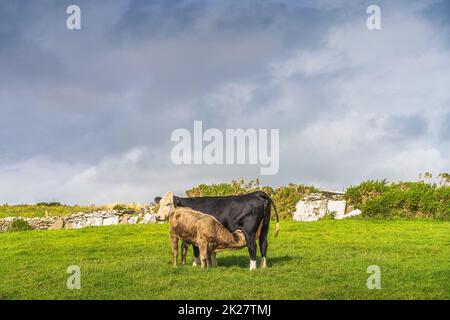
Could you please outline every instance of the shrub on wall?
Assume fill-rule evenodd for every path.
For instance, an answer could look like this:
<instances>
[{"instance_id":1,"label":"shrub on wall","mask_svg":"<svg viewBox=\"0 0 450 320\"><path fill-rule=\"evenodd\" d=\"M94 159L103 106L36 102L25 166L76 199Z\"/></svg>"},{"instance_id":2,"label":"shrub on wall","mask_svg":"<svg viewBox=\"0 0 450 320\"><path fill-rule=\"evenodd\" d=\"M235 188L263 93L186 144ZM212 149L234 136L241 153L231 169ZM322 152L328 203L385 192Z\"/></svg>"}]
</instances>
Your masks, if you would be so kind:
<instances>
[{"instance_id":1,"label":"shrub on wall","mask_svg":"<svg viewBox=\"0 0 450 320\"><path fill-rule=\"evenodd\" d=\"M370 180L347 189L346 197L350 204L361 209L363 216L367 217L382 218L393 218L397 217L406 218L431 218L446 219L450 218L450 187L445 183L431 183L431 181L405 182L394 183L388 184L386 180Z\"/></svg>"},{"instance_id":2,"label":"shrub on wall","mask_svg":"<svg viewBox=\"0 0 450 320\"><path fill-rule=\"evenodd\" d=\"M11 232L18 231L27 231L32 230L32 228L30 224L26 221L21 219L17 219L12 222L8 229L8 231L13 231Z\"/></svg>"},{"instance_id":3,"label":"shrub on wall","mask_svg":"<svg viewBox=\"0 0 450 320\"><path fill-rule=\"evenodd\" d=\"M347 188L346 193L346 197L347 201L355 206L355 207L360 208L364 206L368 199L371 199L378 196L382 194L388 190L387 180L386 179L382 180L371 180L365 181L358 185Z\"/></svg>"},{"instance_id":4,"label":"shrub on wall","mask_svg":"<svg viewBox=\"0 0 450 320\"><path fill-rule=\"evenodd\" d=\"M114 204L113 210L123 210L127 209L126 205L122 204L116 204L115 206Z\"/></svg>"},{"instance_id":5,"label":"shrub on wall","mask_svg":"<svg viewBox=\"0 0 450 320\"><path fill-rule=\"evenodd\" d=\"M40 206L54 207L63 206L60 202L59 202L40 202L35 205Z\"/></svg>"},{"instance_id":6,"label":"shrub on wall","mask_svg":"<svg viewBox=\"0 0 450 320\"><path fill-rule=\"evenodd\" d=\"M234 180L230 183L225 183L213 184L209 185L203 184L188 190L185 192L188 197L217 196L238 195L248 193L253 191L260 190L259 185L259 180L257 179L247 182L243 179L239 180Z\"/></svg>"}]
</instances>

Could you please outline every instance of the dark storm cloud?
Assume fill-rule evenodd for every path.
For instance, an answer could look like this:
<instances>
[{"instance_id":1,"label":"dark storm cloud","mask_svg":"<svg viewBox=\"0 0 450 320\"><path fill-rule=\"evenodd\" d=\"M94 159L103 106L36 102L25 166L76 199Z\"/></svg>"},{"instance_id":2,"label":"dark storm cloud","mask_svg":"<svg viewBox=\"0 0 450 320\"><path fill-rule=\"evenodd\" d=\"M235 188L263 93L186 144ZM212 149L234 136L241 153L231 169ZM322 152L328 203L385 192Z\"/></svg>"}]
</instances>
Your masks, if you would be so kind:
<instances>
[{"instance_id":1,"label":"dark storm cloud","mask_svg":"<svg viewBox=\"0 0 450 320\"><path fill-rule=\"evenodd\" d=\"M2 74L0 77L0 85L7 86L30 86L37 83L42 82L52 83L53 81L62 77L62 66L58 57L52 51L47 51L36 44L31 39L27 38L27 30L33 28L31 21L35 20L34 2L25 1L21 2L14 2L8 1L0 3L0 69Z\"/></svg>"},{"instance_id":2,"label":"dark storm cloud","mask_svg":"<svg viewBox=\"0 0 450 320\"><path fill-rule=\"evenodd\" d=\"M442 116L440 130L439 135L441 139L442 143L447 144L445 145L450 145L450 112L448 112L443 118Z\"/></svg>"},{"instance_id":3,"label":"dark storm cloud","mask_svg":"<svg viewBox=\"0 0 450 320\"><path fill-rule=\"evenodd\" d=\"M423 116L416 114L412 115L405 115L407 116L394 115L389 117L384 126L385 131L389 139L405 141L406 140L415 140L423 136L427 133L427 123Z\"/></svg>"},{"instance_id":4,"label":"dark storm cloud","mask_svg":"<svg viewBox=\"0 0 450 320\"><path fill-rule=\"evenodd\" d=\"M142 38L161 39L183 35L192 38L214 39L236 38L250 34L265 32L276 31L275 36L284 38L291 43L295 36L302 36L307 32L313 35L318 35L320 31L325 31L331 22L340 16L330 16L330 12L325 13L317 9L302 5L302 2L293 2L288 4L275 1L244 1L240 2L230 1L166 1L162 0L156 1L132 0L122 18L115 27L114 31L133 38ZM278 29L273 28L282 28L282 32Z\"/></svg>"},{"instance_id":5,"label":"dark storm cloud","mask_svg":"<svg viewBox=\"0 0 450 320\"><path fill-rule=\"evenodd\" d=\"M287 54L289 48L315 46L320 40L319 36L333 20L316 9L300 8L274 3L258 4L253 2L238 4L231 2L210 3L197 1L134 1L122 3L124 12L116 14L117 21L96 19L101 11L107 10L109 1L98 6L81 0L83 28L79 33L65 30L62 17L67 3L48 2L44 4L28 3L10 6L3 23L13 25L8 37L16 42L1 59L4 65L2 81L8 82L10 89L16 80L23 86L7 95L11 102L3 108L9 110L9 123L22 123L28 129L6 138L11 142L4 152L17 154L25 158L40 151L58 158L67 158L70 153L83 155L83 160L93 159L108 152L123 152L131 143L157 145L177 126L185 126L195 119L214 120L214 109L198 99L222 83L235 80L259 81L269 76L266 65L272 58ZM158 128L159 122L167 122L167 114L172 114L171 125L165 128ZM28 100L19 98L24 92L26 87ZM43 23L43 7L48 12ZM258 109L257 103L249 107Z\"/></svg>"},{"instance_id":6,"label":"dark storm cloud","mask_svg":"<svg viewBox=\"0 0 450 320\"><path fill-rule=\"evenodd\" d=\"M135 0L111 1L77 1L82 10L82 30L70 31L65 28L66 8L72 1L7 1L0 2L0 145L0 202L44 200L57 197L62 201L96 201L143 200L152 192L179 191L193 184L257 176L258 168L246 166L216 167L176 167L170 163L171 131L180 127L192 130L193 120L202 120L205 128L280 128L281 166L279 175L263 178L264 182L275 185L295 181L339 188L365 178L384 174L394 178L410 177L430 163L441 172L448 164L443 146L434 136L441 109L429 109L429 105L440 106L449 99L449 51L445 44L448 27L445 17L446 1L381 1L384 28L378 33L369 32L365 26L367 1L141 1ZM19 195L11 191L25 185L27 193ZM439 137L447 137L445 124ZM407 167L401 161L412 158Z\"/></svg>"},{"instance_id":7,"label":"dark storm cloud","mask_svg":"<svg viewBox=\"0 0 450 320\"><path fill-rule=\"evenodd\" d=\"M436 23L440 23L441 24L448 29L449 31L448 26L450 19L450 2L448 1L436 1L433 3L423 11L423 15L430 19L432 21Z\"/></svg>"}]
</instances>

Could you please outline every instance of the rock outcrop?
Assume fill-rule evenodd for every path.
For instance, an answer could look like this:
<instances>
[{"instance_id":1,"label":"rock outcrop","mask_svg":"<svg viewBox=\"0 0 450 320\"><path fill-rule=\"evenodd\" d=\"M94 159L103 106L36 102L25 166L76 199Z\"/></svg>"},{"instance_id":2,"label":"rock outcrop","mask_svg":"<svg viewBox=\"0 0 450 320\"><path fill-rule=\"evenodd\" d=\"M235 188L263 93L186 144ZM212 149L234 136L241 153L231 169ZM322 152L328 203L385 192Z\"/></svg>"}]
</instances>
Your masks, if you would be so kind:
<instances>
[{"instance_id":1,"label":"rock outcrop","mask_svg":"<svg viewBox=\"0 0 450 320\"><path fill-rule=\"evenodd\" d=\"M361 211L348 206L344 198L344 194L340 192L335 192L325 191L323 192L310 194L296 204L296 210L293 216L293 221L317 221L328 215L332 215L334 219L338 220L359 215Z\"/></svg>"}]
</instances>

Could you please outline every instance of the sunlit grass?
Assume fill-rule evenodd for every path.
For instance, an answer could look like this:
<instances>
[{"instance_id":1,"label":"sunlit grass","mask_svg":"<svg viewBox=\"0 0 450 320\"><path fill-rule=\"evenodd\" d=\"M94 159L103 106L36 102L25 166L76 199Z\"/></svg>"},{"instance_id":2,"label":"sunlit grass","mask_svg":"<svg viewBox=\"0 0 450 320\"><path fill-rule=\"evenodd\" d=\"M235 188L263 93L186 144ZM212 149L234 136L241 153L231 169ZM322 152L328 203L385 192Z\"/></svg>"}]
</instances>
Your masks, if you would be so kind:
<instances>
[{"instance_id":1,"label":"sunlit grass","mask_svg":"<svg viewBox=\"0 0 450 320\"><path fill-rule=\"evenodd\" d=\"M450 299L450 222L417 220L413 221L385 221L360 219L339 221L328 220L311 223L299 223L282 221L280 235L275 239L270 237L268 255L269 268L249 272L247 250L225 252L218 254L219 268L204 271L190 266L175 268L171 267L171 252L167 225L123 225L107 227L97 227L73 230L37 231L0 234L0 299L436 299ZM81 290L70 290L66 289L67 269L68 265L78 265L81 269ZM365 284L369 275L366 271L369 265L378 265L381 269L381 290L368 290ZM190 249L189 255L190 261L193 255Z\"/></svg>"}]
</instances>

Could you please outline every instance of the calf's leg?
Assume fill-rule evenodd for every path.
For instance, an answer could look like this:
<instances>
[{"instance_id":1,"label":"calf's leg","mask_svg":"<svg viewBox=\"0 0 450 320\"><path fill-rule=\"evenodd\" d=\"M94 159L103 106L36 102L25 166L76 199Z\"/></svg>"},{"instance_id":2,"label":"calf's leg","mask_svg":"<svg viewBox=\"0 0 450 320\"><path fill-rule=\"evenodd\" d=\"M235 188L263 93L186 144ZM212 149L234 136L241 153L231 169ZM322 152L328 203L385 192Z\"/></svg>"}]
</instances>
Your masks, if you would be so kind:
<instances>
[{"instance_id":1,"label":"calf's leg","mask_svg":"<svg viewBox=\"0 0 450 320\"><path fill-rule=\"evenodd\" d=\"M173 266L176 267L177 267L178 249L178 238L175 236L171 234L170 236L172 245L173 261Z\"/></svg>"},{"instance_id":2,"label":"calf's leg","mask_svg":"<svg viewBox=\"0 0 450 320\"><path fill-rule=\"evenodd\" d=\"M202 244L199 246L200 252L201 266L202 270L206 268L207 267L208 255L208 248L207 243L203 244Z\"/></svg>"},{"instance_id":3,"label":"calf's leg","mask_svg":"<svg viewBox=\"0 0 450 320\"><path fill-rule=\"evenodd\" d=\"M188 248L188 244L184 241L183 240L181 247L182 264L184 267L186 264L186 257Z\"/></svg>"}]
</instances>

